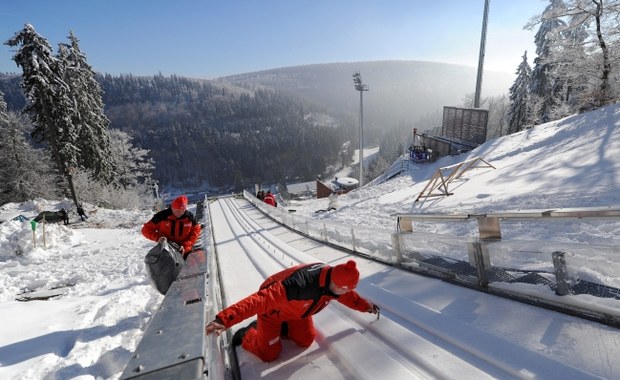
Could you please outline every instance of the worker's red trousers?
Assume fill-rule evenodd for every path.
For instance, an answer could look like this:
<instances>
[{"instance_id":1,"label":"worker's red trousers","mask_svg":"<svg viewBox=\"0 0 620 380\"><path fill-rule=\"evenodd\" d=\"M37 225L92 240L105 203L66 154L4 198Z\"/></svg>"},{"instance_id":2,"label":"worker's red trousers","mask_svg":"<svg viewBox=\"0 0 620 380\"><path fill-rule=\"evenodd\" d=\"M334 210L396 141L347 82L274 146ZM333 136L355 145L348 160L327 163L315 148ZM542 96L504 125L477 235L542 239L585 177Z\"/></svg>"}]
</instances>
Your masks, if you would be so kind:
<instances>
[{"instance_id":1,"label":"worker's red trousers","mask_svg":"<svg viewBox=\"0 0 620 380\"><path fill-rule=\"evenodd\" d=\"M248 351L253 353L266 363L275 360L278 356L282 349L281 338L281 327L283 322L288 322L288 332L287 337L301 347L309 347L314 340L316 333L311 316L304 319L284 321L276 318L259 315L257 319L257 326L248 330L245 335L242 342L242 347Z\"/></svg>"}]
</instances>

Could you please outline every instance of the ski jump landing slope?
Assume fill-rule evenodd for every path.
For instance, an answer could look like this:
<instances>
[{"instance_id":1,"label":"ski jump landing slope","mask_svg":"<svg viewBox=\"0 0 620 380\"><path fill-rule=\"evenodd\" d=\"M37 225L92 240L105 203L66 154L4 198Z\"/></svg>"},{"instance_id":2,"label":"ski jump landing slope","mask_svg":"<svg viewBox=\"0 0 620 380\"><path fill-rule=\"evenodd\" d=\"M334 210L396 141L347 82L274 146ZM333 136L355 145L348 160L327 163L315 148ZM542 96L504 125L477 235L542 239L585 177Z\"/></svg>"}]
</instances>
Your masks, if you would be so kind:
<instances>
[{"instance_id":1,"label":"ski jump landing slope","mask_svg":"<svg viewBox=\"0 0 620 380\"><path fill-rule=\"evenodd\" d=\"M357 261L361 274L358 293L382 307L379 321L373 314L353 311L334 301L314 318L318 337L308 349L302 349L285 340L280 358L273 363L264 363L241 348L237 349L242 379L514 379L620 379L620 330L600 324L446 283L439 280L410 273L327 247L278 225L244 199L221 198L210 205L214 240L222 277L222 287L229 305L256 291L264 279L273 273L296 264L321 261L334 265L352 258ZM233 327L233 331L248 324L252 318Z\"/></svg>"}]
</instances>

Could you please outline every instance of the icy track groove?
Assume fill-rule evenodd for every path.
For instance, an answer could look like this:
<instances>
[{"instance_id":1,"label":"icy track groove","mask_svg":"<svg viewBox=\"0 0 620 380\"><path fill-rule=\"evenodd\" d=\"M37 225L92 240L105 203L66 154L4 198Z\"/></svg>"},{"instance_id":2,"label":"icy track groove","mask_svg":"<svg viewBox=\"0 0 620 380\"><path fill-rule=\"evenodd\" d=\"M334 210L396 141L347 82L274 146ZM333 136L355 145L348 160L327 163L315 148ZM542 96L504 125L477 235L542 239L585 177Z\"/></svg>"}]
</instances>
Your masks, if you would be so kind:
<instances>
[{"instance_id":1,"label":"icy track groove","mask_svg":"<svg viewBox=\"0 0 620 380\"><path fill-rule=\"evenodd\" d=\"M262 378L337 379L489 379L499 378L542 379L549 378L584 379L606 377L578 369L569 363L575 358L553 357L540 352L541 348L508 329L501 331L492 317L519 314L530 321L545 322L551 312L455 286L356 257L312 241L281 226L267 218L244 199L221 198L210 205L216 251L220 265L227 305L236 302L258 289L261 282L273 273L295 264L322 261L333 265L354 257L362 273L357 292L382 307L381 319L377 320L374 315L353 311L334 301L314 318L318 336L312 346L303 350L286 340L281 357L274 363L264 363L241 348L237 349L242 377L246 379ZM562 315L566 323L581 323L578 319ZM247 320L231 328L235 330L252 321Z\"/></svg>"}]
</instances>

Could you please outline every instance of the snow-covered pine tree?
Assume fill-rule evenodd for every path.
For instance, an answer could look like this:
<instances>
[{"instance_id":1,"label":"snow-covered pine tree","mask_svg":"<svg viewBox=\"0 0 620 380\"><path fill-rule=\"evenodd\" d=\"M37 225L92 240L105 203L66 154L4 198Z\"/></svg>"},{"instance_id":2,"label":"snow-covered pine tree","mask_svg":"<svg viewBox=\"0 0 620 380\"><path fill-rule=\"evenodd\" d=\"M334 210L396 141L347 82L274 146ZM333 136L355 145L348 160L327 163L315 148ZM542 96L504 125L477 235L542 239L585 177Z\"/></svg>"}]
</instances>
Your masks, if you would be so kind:
<instances>
[{"instance_id":1,"label":"snow-covered pine tree","mask_svg":"<svg viewBox=\"0 0 620 380\"><path fill-rule=\"evenodd\" d=\"M554 61L552 54L553 45L551 42L556 34L567 26L563 20L556 18L546 18L545 14L553 13L558 9L565 9L564 0L550 0L550 4L546 8L541 19L539 29L535 36L536 52L537 56L534 60L534 67L532 73L532 80L530 86L530 92L538 98L539 102L537 115L532 115L538 118L538 122L545 122L555 118L554 111L563 101L562 91L565 80L561 80L557 77L558 63Z\"/></svg>"},{"instance_id":2,"label":"snow-covered pine tree","mask_svg":"<svg viewBox=\"0 0 620 380\"><path fill-rule=\"evenodd\" d=\"M79 41L71 31L68 39L70 44L59 44L58 58L63 68L64 80L70 90L70 94L73 104L72 124L77 132L77 139L75 143L79 150L77 162L80 167L91 170L96 180L109 182L114 179L113 173L114 169L110 157L111 153L108 133L109 119L105 116L101 87L95 79L95 73L88 64L84 53L80 50Z\"/></svg>"},{"instance_id":3,"label":"snow-covered pine tree","mask_svg":"<svg viewBox=\"0 0 620 380\"><path fill-rule=\"evenodd\" d=\"M592 66L595 60L587 53L585 48L588 35L585 25L573 28L564 28L558 38L561 42L560 47L553 50L550 58L555 64L556 69L555 72L556 81L561 88L561 101L555 104L555 108L550 109L552 119L557 119L571 114L577 112L584 102L584 97L588 96L596 86L598 79L598 69Z\"/></svg>"},{"instance_id":4,"label":"snow-covered pine tree","mask_svg":"<svg viewBox=\"0 0 620 380\"><path fill-rule=\"evenodd\" d=\"M78 137L77 132L72 124L72 115L76 112L73 108L74 104L68 96L69 88L63 80L62 66L57 58L53 56L49 42L37 33L32 25L26 24L23 29L5 43L13 47L20 46L12 58L18 66L22 68L22 87L28 102L24 110L29 116L35 128L31 134L36 140L47 142L50 153L56 167L66 178L70 178L70 169L77 167L78 161L79 148L75 145Z\"/></svg>"},{"instance_id":5,"label":"snow-covered pine tree","mask_svg":"<svg viewBox=\"0 0 620 380\"><path fill-rule=\"evenodd\" d=\"M0 90L0 127L4 127L8 124L8 120L7 105L4 99L4 95Z\"/></svg>"},{"instance_id":6,"label":"snow-covered pine tree","mask_svg":"<svg viewBox=\"0 0 620 380\"><path fill-rule=\"evenodd\" d=\"M527 51L525 51L522 61L518 67L516 73L517 77L509 90L510 103L510 107L508 115L508 134L510 134L521 130L527 125L530 115L530 97L529 88L531 80L532 71L527 60Z\"/></svg>"},{"instance_id":7,"label":"snow-covered pine tree","mask_svg":"<svg viewBox=\"0 0 620 380\"><path fill-rule=\"evenodd\" d=\"M45 151L33 148L26 139L28 124L18 115L7 110L2 93L0 91L0 179L0 204L11 202L20 202L37 197L56 198L55 190L54 177Z\"/></svg>"},{"instance_id":8,"label":"snow-covered pine tree","mask_svg":"<svg viewBox=\"0 0 620 380\"><path fill-rule=\"evenodd\" d=\"M488 112L487 135L487 139L503 136L506 125L508 112L510 104L509 100L506 94L501 95L493 96L485 98L488 105L489 114Z\"/></svg>"},{"instance_id":9,"label":"snow-covered pine tree","mask_svg":"<svg viewBox=\"0 0 620 380\"><path fill-rule=\"evenodd\" d=\"M406 128L404 124L386 130L381 139L381 143L377 155L372 160L364 174L364 182L366 183L378 177L388 169L396 159L404 154L405 149L403 144L408 144L408 136L409 128Z\"/></svg>"},{"instance_id":10,"label":"snow-covered pine tree","mask_svg":"<svg viewBox=\"0 0 620 380\"><path fill-rule=\"evenodd\" d=\"M118 185L125 189L129 189L134 188L152 176L152 172L154 168L153 160L148 157L149 151L134 146L130 135L120 130L112 129L109 132L111 147L111 152L110 157L113 165L117 170L115 181Z\"/></svg>"},{"instance_id":11,"label":"snow-covered pine tree","mask_svg":"<svg viewBox=\"0 0 620 380\"><path fill-rule=\"evenodd\" d=\"M96 179L92 169L80 168L73 175L73 181L77 194L88 194L88 202L111 208L149 208L153 206L155 201L152 190L150 179L152 175L153 160L148 157L148 150L138 148L133 146L130 135L119 130L112 129L108 131L111 149L109 158L113 167L117 168L117 173L113 182L106 182Z\"/></svg>"},{"instance_id":12,"label":"snow-covered pine tree","mask_svg":"<svg viewBox=\"0 0 620 380\"><path fill-rule=\"evenodd\" d=\"M615 97L612 79L613 75L613 70L618 64L617 44L620 39L620 34L617 21L620 15L620 0L564 0L564 7L554 8L544 13L539 20L534 20L529 24L553 19L562 20L567 24L557 32L548 43L555 45L552 49L553 60L558 63L558 77L566 76L569 87L569 95L578 101L577 107L582 110L595 108L613 101Z\"/></svg>"}]
</instances>

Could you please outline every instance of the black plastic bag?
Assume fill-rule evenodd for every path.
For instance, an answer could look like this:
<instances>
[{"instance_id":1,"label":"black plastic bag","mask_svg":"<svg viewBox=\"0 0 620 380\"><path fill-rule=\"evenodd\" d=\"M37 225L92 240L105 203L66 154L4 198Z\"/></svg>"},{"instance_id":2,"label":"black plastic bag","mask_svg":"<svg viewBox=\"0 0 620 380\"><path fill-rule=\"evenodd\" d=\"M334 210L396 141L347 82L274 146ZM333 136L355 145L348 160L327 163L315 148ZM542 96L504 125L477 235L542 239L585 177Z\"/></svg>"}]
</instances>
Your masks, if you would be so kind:
<instances>
[{"instance_id":1,"label":"black plastic bag","mask_svg":"<svg viewBox=\"0 0 620 380\"><path fill-rule=\"evenodd\" d=\"M159 243L146 254L144 260L148 276L151 283L160 293L165 295L171 285L177 278L184 264L183 258L181 254L173 245L175 243L169 243L165 240Z\"/></svg>"}]
</instances>

